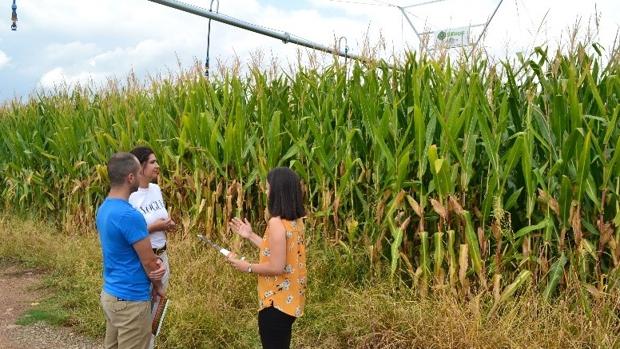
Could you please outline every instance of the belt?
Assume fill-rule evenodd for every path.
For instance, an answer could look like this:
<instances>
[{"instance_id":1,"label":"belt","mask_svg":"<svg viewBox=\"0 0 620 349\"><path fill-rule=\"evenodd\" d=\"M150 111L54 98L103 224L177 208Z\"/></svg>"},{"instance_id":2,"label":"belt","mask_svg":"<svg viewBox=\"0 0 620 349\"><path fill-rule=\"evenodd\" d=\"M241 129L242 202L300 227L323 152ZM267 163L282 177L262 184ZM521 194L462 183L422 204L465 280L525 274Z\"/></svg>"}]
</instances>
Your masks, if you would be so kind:
<instances>
[{"instance_id":1,"label":"belt","mask_svg":"<svg viewBox=\"0 0 620 349\"><path fill-rule=\"evenodd\" d=\"M152 249L153 251L156 255L160 255L164 252L166 251L167 247L167 245L163 245L165 246L158 248L154 248Z\"/></svg>"}]
</instances>

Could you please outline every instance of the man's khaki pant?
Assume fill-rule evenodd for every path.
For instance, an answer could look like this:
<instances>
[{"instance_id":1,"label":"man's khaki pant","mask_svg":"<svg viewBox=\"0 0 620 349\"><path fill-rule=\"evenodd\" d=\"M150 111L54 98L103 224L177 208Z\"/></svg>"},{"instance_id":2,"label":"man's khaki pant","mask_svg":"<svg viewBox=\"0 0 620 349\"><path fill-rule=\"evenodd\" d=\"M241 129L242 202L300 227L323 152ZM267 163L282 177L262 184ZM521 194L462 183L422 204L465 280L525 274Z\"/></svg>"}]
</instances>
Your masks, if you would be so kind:
<instances>
[{"instance_id":1,"label":"man's khaki pant","mask_svg":"<svg viewBox=\"0 0 620 349\"><path fill-rule=\"evenodd\" d=\"M104 341L104 349L148 349L151 337L151 324L150 301L120 301L114 296L108 294L102 291L100 297L106 320L106 333Z\"/></svg>"}]
</instances>

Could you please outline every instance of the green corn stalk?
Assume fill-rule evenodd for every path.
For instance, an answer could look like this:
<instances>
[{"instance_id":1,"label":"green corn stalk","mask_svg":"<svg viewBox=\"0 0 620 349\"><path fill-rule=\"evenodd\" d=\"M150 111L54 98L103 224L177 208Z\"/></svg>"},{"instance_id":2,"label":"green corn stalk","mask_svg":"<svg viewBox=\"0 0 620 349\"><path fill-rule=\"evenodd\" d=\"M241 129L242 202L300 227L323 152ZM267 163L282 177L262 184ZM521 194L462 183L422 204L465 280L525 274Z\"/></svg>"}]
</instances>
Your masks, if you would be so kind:
<instances>
[{"instance_id":1,"label":"green corn stalk","mask_svg":"<svg viewBox=\"0 0 620 349\"><path fill-rule=\"evenodd\" d=\"M465 235L470 257L472 262L472 265L474 270L478 276L482 285L486 288L486 278L483 271L483 264L481 258L480 252L480 248L477 236L474 230L471 218L471 214L467 211L463 211L461 214L465 223Z\"/></svg>"},{"instance_id":2,"label":"green corn stalk","mask_svg":"<svg viewBox=\"0 0 620 349\"><path fill-rule=\"evenodd\" d=\"M445 250L444 249L443 240L442 238L444 233L440 232L435 232L433 236L434 249L433 258L434 273L434 277L437 283L443 284L443 274L444 274L442 265L443 263Z\"/></svg>"},{"instance_id":3,"label":"green corn stalk","mask_svg":"<svg viewBox=\"0 0 620 349\"><path fill-rule=\"evenodd\" d=\"M548 278L547 285L543 293L543 298L548 301L550 300L556 289L564 274L564 267L567 261L567 259L563 253L559 259L554 262L549 272Z\"/></svg>"},{"instance_id":4,"label":"green corn stalk","mask_svg":"<svg viewBox=\"0 0 620 349\"><path fill-rule=\"evenodd\" d=\"M429 237L427 231L419 232L420 242L421 243L420 248L420 267L422 271L422 284L426 287L430 279L431 270L430 267L430 260L429 241Z\"/></svg>"},{"instance_id":5,"label":"green corn stalk","mask_svg":"<svg viewBox=\"0 0 620 349\"><path fill-rule=\"evenodd\" d=\"M502 292L499 299L495 302L493 306L489 312L487 318L490 318L496 311L500 305L504 303L512 297L516 291L524 285L530 279L532 275L531 271L527 270L523 270L516 278L514 282L507 286Z\"/></svg>"},{"instance_id":6,"label":"green corn stalk","mask_svg":"<svg viewBox=\"0 0 620 349\"><path fill-rule=\"evenodd\" d=\"M448 230L447 235L448 233L448 243L447 247L448 255L448 271L449 281L450 285L453 290L456 288L457 276L457 268L458 264L457 259L455 248L455 230Z\"/></svg>"}]
</instances>

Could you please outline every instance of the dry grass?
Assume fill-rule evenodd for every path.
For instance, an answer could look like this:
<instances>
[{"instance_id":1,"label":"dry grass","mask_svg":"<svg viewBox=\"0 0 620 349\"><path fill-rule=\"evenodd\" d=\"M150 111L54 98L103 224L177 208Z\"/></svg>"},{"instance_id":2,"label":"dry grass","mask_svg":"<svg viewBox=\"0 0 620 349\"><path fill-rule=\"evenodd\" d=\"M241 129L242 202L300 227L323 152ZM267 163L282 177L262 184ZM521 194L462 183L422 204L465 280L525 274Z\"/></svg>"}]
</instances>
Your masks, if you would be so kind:
<instances>
[{"instance_id":1,"label":"dry grass","mask_svg":"<svg viewBox=\"0 0 620 349\"><path fill-rule=\"evenodd\" d=\"M514 301L505 305L499 315L486 319L491 306L491 301L488 296L476 297L467 301L459 300L448 294L439 293L422 299L407 291L389 293L389 287L374 287L361 290L341 290L334 298L344 301L338 321L344 325L337 337L347 339L331 347L380 348L579 348L590 347L611 348L620 345L617 334L620 329L617 314L619 296L608 298L593 306L591 315L571 301L563 299L554 304L547 304L533 292L524 293Z\"/></svg>"},{"instance_id":2,"label":"dry grass","mask_svg":"<svg viewBox=\"0 0 620 349\"><path fill-rule=\"evenodd\" d=\"M430 292L429 297L421 297L406 286L395 286L386 279L368 277L364 252L350 254L339 247L316 241L309 248L310 281L307 313L294 326L294 348L611 348L620 346L618 335L620 331L620 295L617 291L591 298L587 309L578 304L577 289L565 293L551 305L543 301L538 291L529 290L503 305L494 316L488 316L494 299L488 292L464 301L442 291ZM234 273L219 255L192 240L173 237L170 246L173 278L170 293L173 301L161 342L163 348L259 348L255 314L255 282L251 277ZM99 309L97 294L101 285L99 245L95 233L83 235L67 235L42 222L5 215L0 217L0 258L14 260L46 268L51 272L46 282L56 294L55 299L71 312L73 324L87 334L101 336L103 332L103 317ZM244 252L250 258L255 257L250 250Z\"/></svg>"}]
</instances>

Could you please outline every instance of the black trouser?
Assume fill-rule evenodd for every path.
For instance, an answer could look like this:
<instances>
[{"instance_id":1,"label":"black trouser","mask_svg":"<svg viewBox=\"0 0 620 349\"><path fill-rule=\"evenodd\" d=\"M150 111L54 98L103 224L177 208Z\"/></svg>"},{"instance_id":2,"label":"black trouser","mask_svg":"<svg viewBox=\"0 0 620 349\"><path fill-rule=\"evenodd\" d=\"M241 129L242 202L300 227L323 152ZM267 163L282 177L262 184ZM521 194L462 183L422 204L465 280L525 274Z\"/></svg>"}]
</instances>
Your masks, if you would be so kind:
<instances>
[{"instance_id":1,"label":"black trouser","mask_svg":"<svg viewBox=\"0 0 620 349\"><path fill-rule=\"evenodd\" d=\"M259 332L263 349L289 349L291 340L292 325L296 318L278 310L273 307L268 307L258 312L258 318Z\"/></svg>"}]
</instances>

